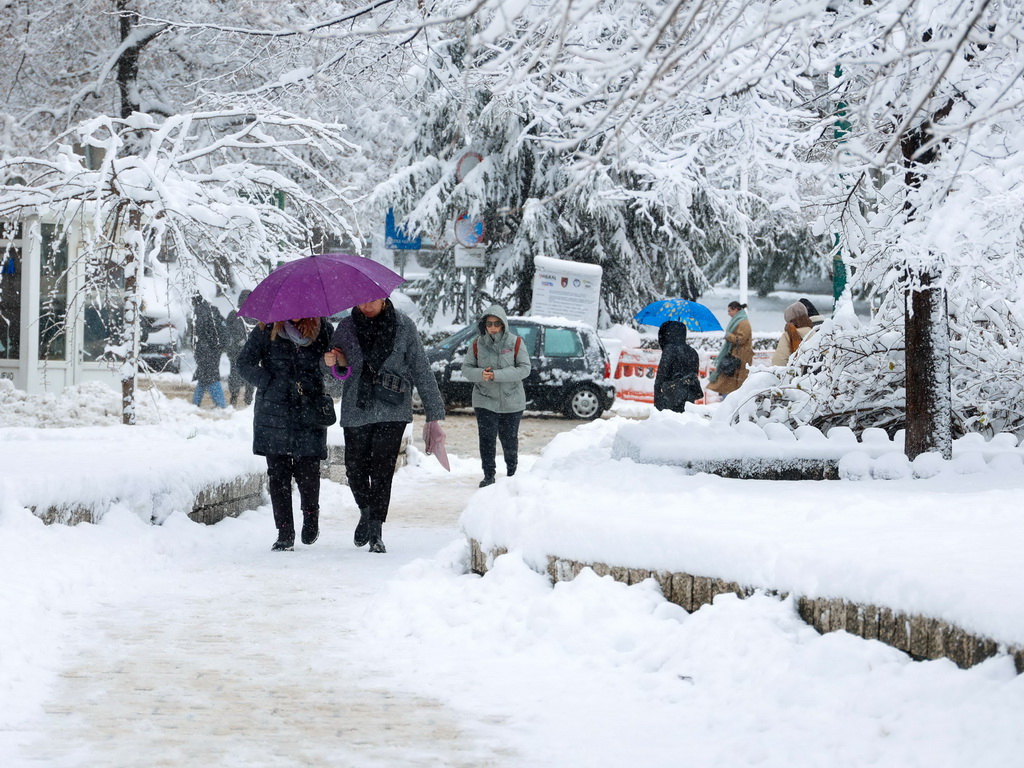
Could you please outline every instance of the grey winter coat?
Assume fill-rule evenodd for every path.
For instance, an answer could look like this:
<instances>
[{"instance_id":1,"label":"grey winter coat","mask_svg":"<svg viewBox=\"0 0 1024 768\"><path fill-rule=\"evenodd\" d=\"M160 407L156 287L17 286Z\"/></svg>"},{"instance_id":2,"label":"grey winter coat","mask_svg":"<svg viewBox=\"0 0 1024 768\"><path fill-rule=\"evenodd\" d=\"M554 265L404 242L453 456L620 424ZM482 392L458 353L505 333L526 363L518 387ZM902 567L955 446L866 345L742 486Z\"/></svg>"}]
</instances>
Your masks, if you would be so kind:
<instances>
[{"instance_id":1,"label":"grey winter coat","mask_svg":"<svg viewBox=\"0 0 1024 768\"><path fill-rule=\"evenodd\" d=\"M393 405L375 398L367 409L358 408L357 395L362 374L364 358L351 315L341 320L331 340L330 347L339 349L344 353L351 374L343 383L339 422L340 427L355 427L384 422L412 422L411 396L412 386L416 387L422 402L427 422L443 420L445 416L444 404L435 377L429 366L419 334L412 320L396 308L396 331L392 351L384 363L383 370L401 377L409 385L402 402Z\"/></svg>"},{"instance_id":2,"label":"grey winter coat","mask_svg":"<svg viewBox=\"0 0 1024 768\"><path fill-rule=\"evenodd\" d=\"M478 324L480 335L471 343L463 361L462 372L467 380L474 383L472 394L472 404L474 408L480 408L499 413L510 413L523 411L527 405L523 381L531 374L532 366L525 343L520 343L516 352L517 336L510 331L506 313L500 305L494 304L483 313ZM487 332L484 320L488 316L496 316L505 324L502 332L493 335ZM482 374L486 368L492 368L495 377L493 381L485 381Z\"/></svg>"},{"instance_id":3,"label":"grey winter coat","mask_svg":"<svg viewBox=\"0 0 1024 768\"><path fill-rule=\"evenodd\" d=\"M303 398L310 398L324 393L324 372L322 358L328 347L332 326L322 317L319 333L308 346L300 347L281 333L271 341L272 324L253 329L237 360L238 372L243 379L256 387L253 429L253 452L257 455L283 455L327 458L326 428L303 423Z\"/></svg>"}]
</instances>

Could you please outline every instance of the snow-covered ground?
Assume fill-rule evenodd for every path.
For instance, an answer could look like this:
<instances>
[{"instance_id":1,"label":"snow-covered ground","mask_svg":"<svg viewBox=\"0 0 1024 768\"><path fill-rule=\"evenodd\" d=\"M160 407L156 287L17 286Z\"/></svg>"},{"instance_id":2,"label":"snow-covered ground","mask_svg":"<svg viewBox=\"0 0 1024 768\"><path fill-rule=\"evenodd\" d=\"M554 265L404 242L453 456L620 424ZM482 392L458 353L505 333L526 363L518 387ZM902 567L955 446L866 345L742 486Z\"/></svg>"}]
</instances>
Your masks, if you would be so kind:
<instances>
[{"instance_id":1,"label":"snow-covered ground","mask_svg":"<svg viewBox=\"0 0 1024 768\"><path fill-rule=\"evenodd\" d=\"M500 536L504 526L609 562L643 553L667 567L746 569L755 578L787 577L806 587L834 584L919 605L1011 635L1020 631L1021 603L1007 588L1024 580L1011 555L1024 536L1016 511L1022 479L1010 471L915 480L773 484L683 475L679 470L610 459L614 433L647 407L619 402L616 416L558 436L540 456L523 456L520 474L481 491L476 457L454 455L451 475L417 451L397 476L385 556L350 546L356 511L347 487L323 483L324 534L314 546L272 554L273 526L268 505L207 528L172 510L160 526L147 525L134 507L161 469L150 465L155 423L162 439L181 443L177 459L201 474L218 442L242 463L248 446L251 411L210 412L155 395L140 407L141 429L114 426L98 391L85 387L45 401L0 388L0 462L19 471L3 475L0 505L0 764L6 766L413 766L904 766L1006 768L1024 755L1024 680L1005 656L962 671L948 661L916 662L890 647L837 632L822 637L799 620L791 601L724 596L691 615L664 600L653 581L629 587L586 571L573 582L552 585L532 568L529 548L501 557L484 578L467 573L467 546L460 524ZM75 468L81 443L95 441L99 429L116 436L118 473L136 491L113 502L99 525L45 526L25 508L31 487L70 496L95 493ZM934 544L940 563L899 556L918 540ZM968 602L950 589L969 570L973 585L989 585ZM99 442L89 472L102 475L104 446ZM917 570L946 575L937 583L907 577ZM32 485L43 467L51 470L51 486ZM39 429L39 418L64 428Z\"/></svg>"}]
</instances>

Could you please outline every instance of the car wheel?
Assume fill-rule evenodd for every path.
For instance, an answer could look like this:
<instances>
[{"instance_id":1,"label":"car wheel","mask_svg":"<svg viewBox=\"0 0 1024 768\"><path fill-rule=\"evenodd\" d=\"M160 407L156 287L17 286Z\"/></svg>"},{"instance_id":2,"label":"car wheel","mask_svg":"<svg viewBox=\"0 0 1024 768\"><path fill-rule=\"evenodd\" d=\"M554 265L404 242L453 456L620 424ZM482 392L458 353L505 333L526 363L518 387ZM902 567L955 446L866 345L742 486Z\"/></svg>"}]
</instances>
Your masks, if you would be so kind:
<instances>
[{"instance_id":1,"label":"car wheel","mask_svg":"<svg viewBox=\"0 0 1024 768\"><path fill-rule=\"evenodd\" d=\"M564 414L568 419L594 420L601 416L603 409L599 394L592 386L581 385L574 388L570 393L567 399Z\"/></svg>"}]
</instances>

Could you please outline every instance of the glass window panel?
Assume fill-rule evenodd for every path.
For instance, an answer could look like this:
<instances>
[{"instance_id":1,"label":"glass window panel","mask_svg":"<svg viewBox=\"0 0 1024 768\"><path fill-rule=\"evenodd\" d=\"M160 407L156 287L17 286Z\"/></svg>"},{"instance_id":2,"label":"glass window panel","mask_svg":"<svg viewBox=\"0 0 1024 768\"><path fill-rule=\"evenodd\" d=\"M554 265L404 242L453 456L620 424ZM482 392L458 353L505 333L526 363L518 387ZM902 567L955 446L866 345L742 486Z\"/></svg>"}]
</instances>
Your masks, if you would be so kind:
<instances>
[{"instance_id":1,"label":"glass window panel","mask_svg":"<svg viewBox=\"0 0 1024 768\"><path fill-rule=\"evenodd\" d=\"M66 360L66 354L67 278L68 255L66 239L59 236L55 225L42 225L40 288L40 315L39 357L44 360Z\"/></svg>"},{"instance_id":2,"label":"glass window panel","mask_svg":"<svg viewBox=\"0 0 1024 768\"><path fill-rule=\"evenodd\" d=\"M0 359L14 360L20 358L21 294L22 264L22 252L20 248L12 247L0 250Z\"/></svg>"},{"instance_id":3,"label":"glass window panel","mask_svg":"<svg viewBox=\"0 0 1024 768\"><path fill-rule=\"evenodd\" d=\"M536 357L536 350L538 330L535 326L524 326L510 325L511 332L521 337L524 345L528 354L532 357Z\"/></svg>"},{"instance_id":4,"label":"glass window panel","mask_svg":"<svg viewBox=\"0 0 1024 768\"><path fill-rule=\"evenodd\" d=\"M545 328L544 343L544 353L546 357L581 357L583 353L582 343L577 333L573 329L555 328Z\"/></svg>"}]
</instances>

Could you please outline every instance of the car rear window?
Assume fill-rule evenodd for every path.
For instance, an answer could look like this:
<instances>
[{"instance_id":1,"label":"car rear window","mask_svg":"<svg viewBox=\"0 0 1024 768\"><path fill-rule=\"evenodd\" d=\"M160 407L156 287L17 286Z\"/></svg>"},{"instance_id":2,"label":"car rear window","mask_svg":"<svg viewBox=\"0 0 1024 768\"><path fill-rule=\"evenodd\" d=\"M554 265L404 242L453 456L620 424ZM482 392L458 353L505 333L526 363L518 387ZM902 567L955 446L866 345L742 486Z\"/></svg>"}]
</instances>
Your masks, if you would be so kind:
<instances>
[{"instance_id":1,"label":"car rear window","mask_svg":"<svg viewBox=\"0 0 1024 768\"><path fill-rule=\"evenodd\" d=\"M584 354L581 340L575 330L549 327L545 329L544 342L544 356L549 357L580 357Z\"/></svg>"}]
</instances>

